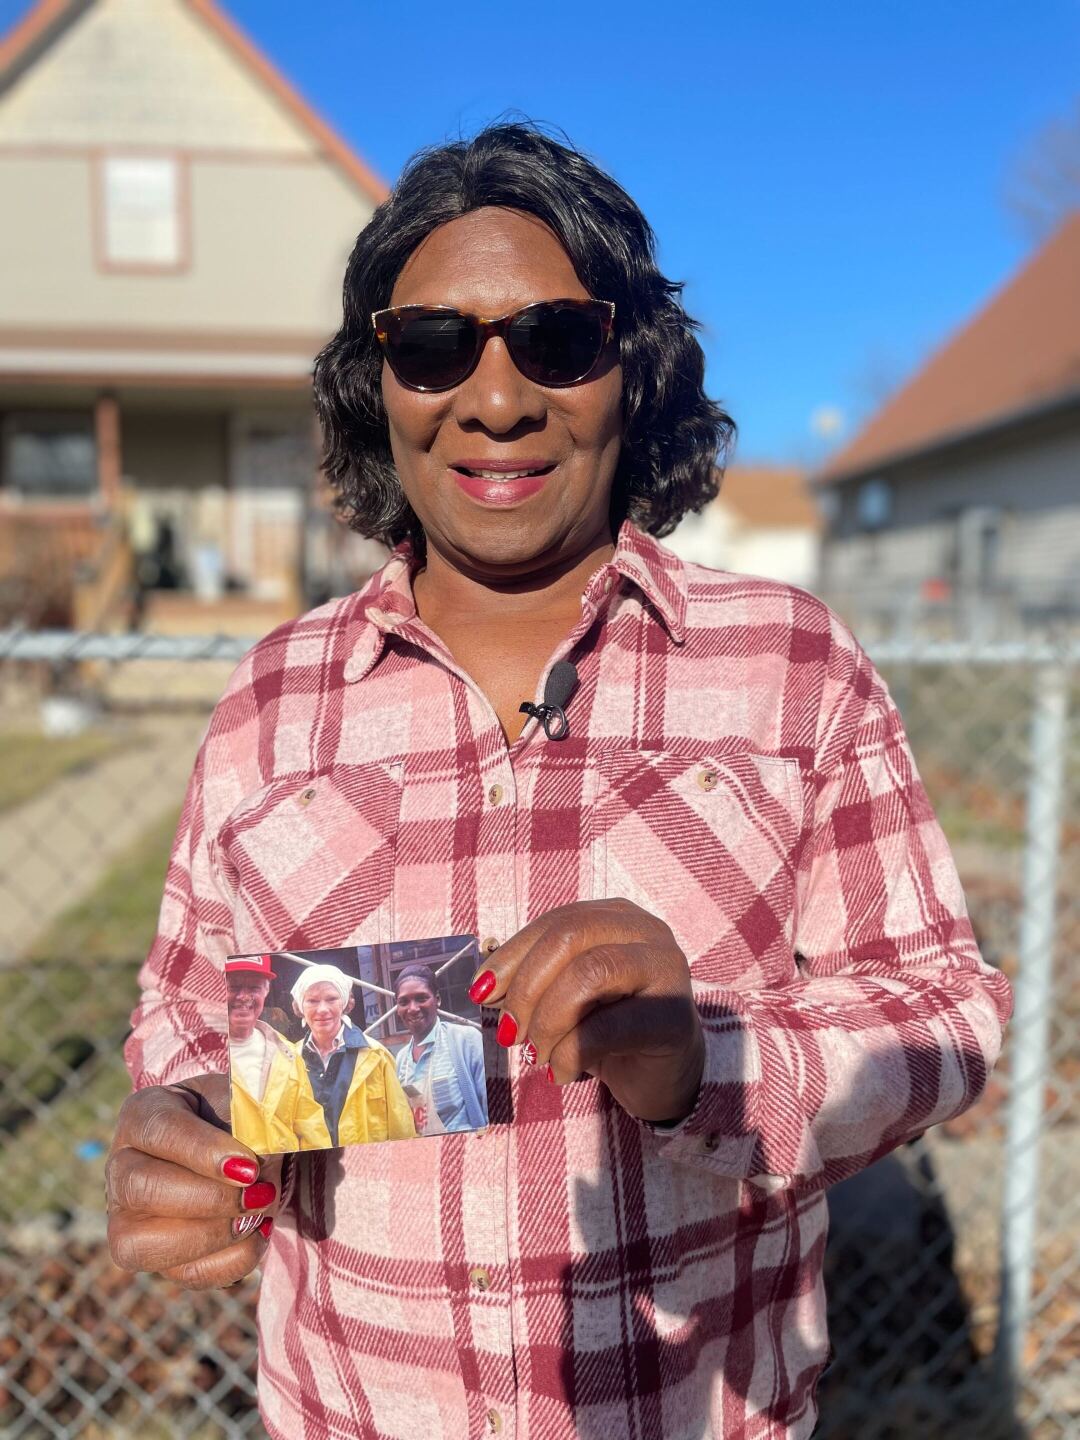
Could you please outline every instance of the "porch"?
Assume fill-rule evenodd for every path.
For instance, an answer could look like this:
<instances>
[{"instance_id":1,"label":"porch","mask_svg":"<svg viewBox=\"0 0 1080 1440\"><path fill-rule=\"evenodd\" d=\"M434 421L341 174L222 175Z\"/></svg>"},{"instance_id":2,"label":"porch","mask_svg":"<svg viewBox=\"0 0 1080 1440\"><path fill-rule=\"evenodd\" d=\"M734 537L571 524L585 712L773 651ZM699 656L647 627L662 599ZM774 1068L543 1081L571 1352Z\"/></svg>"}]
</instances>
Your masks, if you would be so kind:
<instances>
[{"instance_id":1,"label":"porch","mask_svg":"<svg viewBox=\"0 0 1080 1440\"><path fill-rule=\"evenodd\" d=\"M349 538L328 512L318 471L316 431L306 386L261 390L134 387L113 390L31 385L0 388L0 624L87 628L259 634L300 611L311 598L355 582L345 559Z\"/></svg>"}]
</instances>

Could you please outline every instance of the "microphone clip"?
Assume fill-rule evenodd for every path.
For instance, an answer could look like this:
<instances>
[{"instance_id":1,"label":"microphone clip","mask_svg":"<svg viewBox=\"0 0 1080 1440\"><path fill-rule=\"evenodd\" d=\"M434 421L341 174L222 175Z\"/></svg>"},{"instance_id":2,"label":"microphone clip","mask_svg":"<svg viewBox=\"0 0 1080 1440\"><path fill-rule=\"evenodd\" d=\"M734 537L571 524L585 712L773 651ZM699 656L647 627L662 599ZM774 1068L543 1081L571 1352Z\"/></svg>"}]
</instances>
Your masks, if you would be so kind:
<instances>
[{"instance_id":1,"label":"microphone clip","mask_svg":"<svg viewBox=\"0 0 1080 1440\"><path fill-rule=\"evenodd\" d=\"M519 705L519 713L524 713L540 721L549 740L561 740L565 738L569 729L568 719L561 705L543 703L538 706L526 700Z\"/></svg>"},{"instance_id":2,"label":"microphone clip","mask_svg":"<svg viewBox=\"0 0 1080 1440\"><path fill-rule=\"evenodd\" d=\"M564 709L578 684L578 671L570 661L563 660L555 663L550 670L545 684L543 700L540 706L526 700L519 705L519 713L524 713L540 721L549 740L563 740L569 732L569 721Z\"/></svg>"}]
</instances>

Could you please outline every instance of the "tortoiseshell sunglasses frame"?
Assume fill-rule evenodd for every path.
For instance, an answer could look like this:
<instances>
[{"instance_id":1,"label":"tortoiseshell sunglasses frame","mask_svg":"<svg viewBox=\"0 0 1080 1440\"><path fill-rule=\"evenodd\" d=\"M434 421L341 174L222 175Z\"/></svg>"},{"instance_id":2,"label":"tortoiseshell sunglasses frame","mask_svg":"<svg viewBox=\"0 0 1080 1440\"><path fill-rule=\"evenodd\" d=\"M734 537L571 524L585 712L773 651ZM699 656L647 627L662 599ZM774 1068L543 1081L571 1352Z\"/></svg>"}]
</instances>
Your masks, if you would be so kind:
<instances>
[{"instance_id":1,"label":"tortoiseshell sunglasses frame","mask_svg":"<svg viewBox=\"0 0 1080 1440\"><path fill-rule=\"evenodd\" d=\"M372 312L371 317L377 340L395 376L406 388L422 393L441 393L463 383L475 370L488 339L496 335L502 338L514 364L525 377L547 388L564 388L584 382L597 366L606 346L614 336L615 302L599 300L557 299L535 302L498 317L483 317L449 306L425 305L403 305ZM510 326L523 315L538 308L554 306L570 308L596 314L601 326L601 341L595 357L585 371L574 378L555 382L537 380L520 366L509 338ZM458 316L472 323L475 341L474 353L466 371L458 378L447 384L435 386L415 384L402 378L396 369L390 351L392 343L391 327L420 314L442 314Z\"/></svg>"}]
</instances>

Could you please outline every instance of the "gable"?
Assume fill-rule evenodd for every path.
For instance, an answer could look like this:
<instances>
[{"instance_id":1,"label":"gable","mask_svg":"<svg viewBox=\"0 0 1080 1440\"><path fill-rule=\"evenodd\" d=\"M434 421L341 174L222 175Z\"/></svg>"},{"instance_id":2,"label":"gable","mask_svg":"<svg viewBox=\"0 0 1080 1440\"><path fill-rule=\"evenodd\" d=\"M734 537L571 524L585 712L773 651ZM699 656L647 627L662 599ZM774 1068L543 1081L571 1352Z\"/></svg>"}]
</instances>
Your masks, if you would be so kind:
<instances>
[{"instance_id":1,"label":"gable","mask_svg":"<svg viewBox=\"0 0 1080 1440\"><path fill-rule=\"evenodd\" d=\"M313 136L184 0L98 0L75 17L0 96L0 146L136 146L266 152L300 156L317 153Z\"/></svg>"},{"instance_id":2,"label":"gable","mask_svg":"<svg viewBox=\"0 0 1080 1440\"><path fill-rule=\"evenodd\" d=\"M825 468L818 479L825 482L851 478L915 453L922 452L1080 395L1080 213L1073 215L1014 278L916 373Z\"/></svg>"}]
</instances>

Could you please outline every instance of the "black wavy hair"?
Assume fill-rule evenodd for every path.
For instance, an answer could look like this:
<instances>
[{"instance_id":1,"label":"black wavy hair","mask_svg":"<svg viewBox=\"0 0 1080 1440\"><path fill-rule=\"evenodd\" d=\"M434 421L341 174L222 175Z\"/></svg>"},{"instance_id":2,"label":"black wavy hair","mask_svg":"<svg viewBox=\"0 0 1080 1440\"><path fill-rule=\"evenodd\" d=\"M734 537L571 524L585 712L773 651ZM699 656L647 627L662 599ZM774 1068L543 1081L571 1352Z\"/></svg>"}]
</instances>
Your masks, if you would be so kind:
<instances>
[{"instance_id":1,"label":"black wavy hair","mask_svg":"<svg viewBox=\"0 0 1080 1440\"><path fill-rule=\"evenodd\" d=\"M440 1007L442 1003L437 977L430 966L417 962L408 964L399 972L394 983L395 999L401 982L407 978L418 978L428 987Z\"/></svg>"},{"instance_id":2,"label":"black wavy hair","mask_svg":"<svg viewBox=\"0 0 1080 1440\"><path fill-rule=\"evenodd\" d=\"M686 513L698 510L715 496L736 427L726 412L703 393L704 357L680 298L682 284L668 280L656 266L654 232L626 191L582 154L530 124L497 122L471 138L421 151L409 162L395 188L357 238L345 275L343 324L314 362L314 393L325 444L323 467L337 494L336 506L357 533L393 544L407 537L422 550L424 536L395 474L381 389L382 359L369 318L372 312L388 306L395 283L410 255L435 228L484 206L514 209L539 218L560 239L582 283L593 297L614 301L623 387L623 441L613 490L611 522L614 533L625 516L653 535L666 536Z\"/></svg>"}]
</instances>

